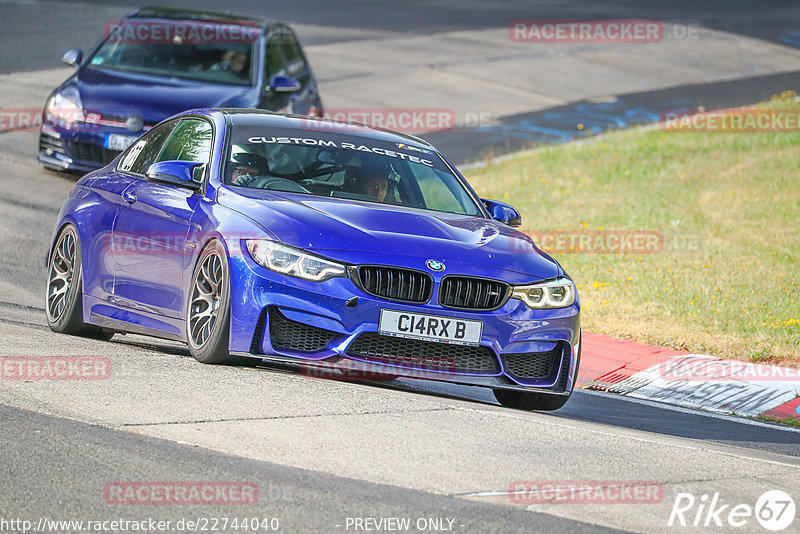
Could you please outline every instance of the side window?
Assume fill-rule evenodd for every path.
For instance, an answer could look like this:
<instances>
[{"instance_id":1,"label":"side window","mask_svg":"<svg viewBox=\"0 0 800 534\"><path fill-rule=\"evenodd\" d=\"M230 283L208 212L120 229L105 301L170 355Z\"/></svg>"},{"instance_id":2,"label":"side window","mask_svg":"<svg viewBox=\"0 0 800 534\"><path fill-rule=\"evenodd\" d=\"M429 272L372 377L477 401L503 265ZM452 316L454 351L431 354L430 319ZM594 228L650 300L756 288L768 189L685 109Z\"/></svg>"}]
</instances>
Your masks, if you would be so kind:
<instances>
[{"instance_id":1,"label":"side window","mask_svg":"<svg viewBox=\"0 0 800 534\"><path fill-rule=\"evenodd\" d=\"M286 73L284 66L284 62L281 50L281 41L284 34L277 33L270 36L266 46L265 61L265 82L267 85L274 75L282 75Z\"/></svg>"},{"instance_id":2,"label":"side window","mask_svg":"<svg viewBox=\"0 0 800 534\"><path fill-rule=\"evenodd\" d=\"M472 203L463 189L455 185L455 177L417 164L414 168L414 173L426 207L433 210L457 213L464 213Z\"/></svg>"},{"instance_id":3,"label":"side window","mask_svg":"<svg viewBox=\"0 0 800 534\"><path fill-rule=\"evenodd\" d=\"M209 163L212 145L212 126L207 122L200 119L183 119L176 127L163 147L156 161L166 161L171 160Z\"/></svg>"},{"instance_id":4,"label":"side window","mask_svg":"<svg viewBox=\"0 0 800 534\"><path fill-rule=\"evenodd\" d=\"M296 76L304 71L306 67L305 59L296 38L292 34L284 31L281 35L281 46L287 72L292 76Z\"/></svg>"},{"instance_id":5,"label":"side window","mask_svg":"<svg viewBox=\"0 0 800 534\"><path fill-rule=\"evenodd\" d=\"M123 157L118 167L120 171L140 174L144 175L149 167L156 159L164 142L178 122L173 121L159 126L149 132L141 139L137 141L131 146Z\"/></svg>"}]
</instances>

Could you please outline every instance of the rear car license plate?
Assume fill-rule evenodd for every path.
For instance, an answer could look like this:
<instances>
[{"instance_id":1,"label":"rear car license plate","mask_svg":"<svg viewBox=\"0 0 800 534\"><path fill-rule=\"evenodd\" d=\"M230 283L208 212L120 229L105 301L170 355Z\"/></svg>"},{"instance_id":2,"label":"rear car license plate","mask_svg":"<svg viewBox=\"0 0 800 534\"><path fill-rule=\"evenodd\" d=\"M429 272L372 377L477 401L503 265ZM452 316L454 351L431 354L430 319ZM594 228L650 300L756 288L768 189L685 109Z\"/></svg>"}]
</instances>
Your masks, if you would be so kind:
<instances>
[{"instance_id":1,"label":"rear car license plate","mask_svg":"<svg viewBox=\"0 0 800 534\"><path fill-rule=\"evenodd\" d=\"M118 134L106 134L104 138L103 147L112 150L121 151L127 149L138 137Z\"/></svg>"},{"instance_id":2,"label":"rear car license plate","mask_svg":"<svg viewBox=\"0 0 800 534\"><path fill-rule=\"evenodd\" d=\"M454 344L477 346L480 342L482 334L482 321L414 313L383 309L380 314L379 331L383 335Z\"/></svg>"}]
</instances>

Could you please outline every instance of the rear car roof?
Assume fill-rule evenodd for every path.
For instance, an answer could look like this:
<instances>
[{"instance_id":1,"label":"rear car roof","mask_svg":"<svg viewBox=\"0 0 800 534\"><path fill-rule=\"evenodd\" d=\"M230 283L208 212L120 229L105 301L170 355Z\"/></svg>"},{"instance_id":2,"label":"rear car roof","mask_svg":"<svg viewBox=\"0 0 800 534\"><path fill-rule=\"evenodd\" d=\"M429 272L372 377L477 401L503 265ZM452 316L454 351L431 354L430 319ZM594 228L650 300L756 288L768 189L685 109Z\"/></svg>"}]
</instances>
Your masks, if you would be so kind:
<instances>
[{"instance_id":1,"label":"rear car roof","mask_svg":"<svg viewBox=\"0 0 800 534\"><path fill-rule=\"evenodd\" d=\"M265 18L209 11L202 11L155 7L145 7L136 10L125 16L124 19L152 19L185 20L204 22L216 22L230 24L243 23L246 25L255 25L260 27L264 27L274 24L284 24L278 21Z\"/></svg>"}]
</instances>

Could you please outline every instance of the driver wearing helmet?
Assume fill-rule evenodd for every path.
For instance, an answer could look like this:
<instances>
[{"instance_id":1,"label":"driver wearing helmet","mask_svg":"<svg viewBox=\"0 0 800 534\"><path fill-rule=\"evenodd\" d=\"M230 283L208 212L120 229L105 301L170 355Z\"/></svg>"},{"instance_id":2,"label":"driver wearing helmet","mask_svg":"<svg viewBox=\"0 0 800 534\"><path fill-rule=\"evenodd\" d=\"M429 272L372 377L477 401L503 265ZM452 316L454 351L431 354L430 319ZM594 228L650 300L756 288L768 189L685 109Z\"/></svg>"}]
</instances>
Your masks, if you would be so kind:
<instances>
[{"instance_id":1,"label":"driver wearing helmet","mask_svg":"<svg viewBox=\"0 0 800 534\"><path fill-rule=\"evenodd\" d=\"M256 154L245 152L240 152L231 156L231 160L229 164L230 171L230 183L234 185L244 186L248 186L256 176L264 175L269 173L269 168L268 161L263 157Z\"/></svg>"},{"instance_id":2,"label":"driver wearing helmet","mask_svg":"<svg viewBox=\"0 0 800 534\"><path fill-rule=\"evenodd\" d=\"M394 172L390 165L373 160L365 160L359 169L351 170L349 176L351 190L356 193L371 197L378 202L385 202L390 185L390 180Z\"/></svg>"},{"instance_id":3,"label":"driver wearing helmet","mask_svg":"<svg viewBox=\"0 0 800 534\"><path fill-rule=\"evenodd\" d=\"M385 200L389 186L389 178L382 176L369 176L362 182L362 193L372 197L378 202L382 202Z\"/></svg>"}]
</instances>

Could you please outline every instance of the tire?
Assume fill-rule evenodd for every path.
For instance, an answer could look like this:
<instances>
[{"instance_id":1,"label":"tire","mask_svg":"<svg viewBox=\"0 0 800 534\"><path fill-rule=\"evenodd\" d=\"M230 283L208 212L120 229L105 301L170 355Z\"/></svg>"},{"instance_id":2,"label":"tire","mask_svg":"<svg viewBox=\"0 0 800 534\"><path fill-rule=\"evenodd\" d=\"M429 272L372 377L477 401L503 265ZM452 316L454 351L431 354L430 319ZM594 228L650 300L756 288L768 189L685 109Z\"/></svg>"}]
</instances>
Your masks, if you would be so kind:
<instances>
[{"instance_id":1,"label":"tire","mask_svg":"<svg viewBox=\"0 0 800 534\"><path fill-rule=\"evenodd\" d=\"M532 410L551 411L559 409L565 405L571 395L555 395L543 393L501 389L493 389L493 393L498 402L505 407L530 411Z\"/></svg>"},{"instance_id":2,"label":"tire","mask_svg":"<svg viewBox=\"0 0 800 534\"><path fill-rule=\"evenodd\" d=\"M230 275L226 251L218 240L213 240L202 251L197 262L189 287L186 318L187 334L187 342L192 356L200 362L208 364L230 364L236 361L229 355L230 323Z\"/></svg>"},{"instance_id":3,"label":"tire","mask_svg":"<svg viewBox=\"0 0 800 534\"><path fill-rule=\"evenodd\" d=\"M102 340L109 340L115 332L84 323L82 305L82 269L80 245L77 232L73 225L66 225L59 233L55 241L48 264L45 308L49 327L54 332L95 338Z\"/></svg>"}]
</instances>

